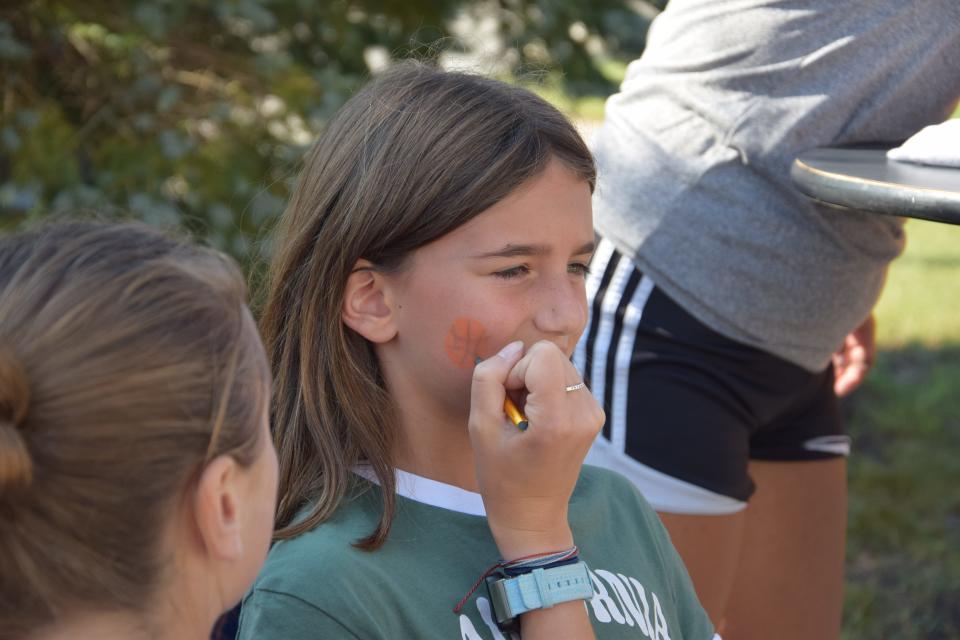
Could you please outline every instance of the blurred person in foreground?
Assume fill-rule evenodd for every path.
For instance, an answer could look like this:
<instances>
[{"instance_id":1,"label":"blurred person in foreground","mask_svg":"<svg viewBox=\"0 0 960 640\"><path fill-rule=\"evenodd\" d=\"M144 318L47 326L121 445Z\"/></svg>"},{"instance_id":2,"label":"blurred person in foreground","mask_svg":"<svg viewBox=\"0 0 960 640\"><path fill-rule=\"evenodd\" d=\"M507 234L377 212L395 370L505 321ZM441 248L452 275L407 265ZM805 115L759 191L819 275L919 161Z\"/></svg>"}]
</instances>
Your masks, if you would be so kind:
<instances>
[{"instance_id":1,"label":"blurred person in foreground","mask_svg":"<svg viewBox=\"0 0 960 640\"><path fill-rule=\"evenodd\" d=\"M238 268L226 257L141 226L72 222L0 238L0 638L132 638L173 639L208 638L217 616L240 600L261 566L270 542L277 485L277 461L267 425L271 378L256 326L245 304L245 286Z\"/></svg>"}]
</instances>

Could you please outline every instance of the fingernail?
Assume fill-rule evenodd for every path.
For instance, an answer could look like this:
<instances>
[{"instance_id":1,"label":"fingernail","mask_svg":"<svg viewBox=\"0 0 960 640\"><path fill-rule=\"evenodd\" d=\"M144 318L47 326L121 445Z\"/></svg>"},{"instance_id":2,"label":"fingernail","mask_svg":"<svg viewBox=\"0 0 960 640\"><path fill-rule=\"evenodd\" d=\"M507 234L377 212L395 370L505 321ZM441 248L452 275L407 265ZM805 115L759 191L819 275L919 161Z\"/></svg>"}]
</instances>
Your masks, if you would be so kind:
<instances>
[{"instance_id":1,"label":"fingernail","mask_svg":"<svg viewBox=\"0 0 960 640\"><path fill-rule=\"evenodd\" d=\"M504 360L509 360L522 351L523 347L523 341L515 341L508 344L499 351L497 355Z\"/></svg>"}]
</instances>

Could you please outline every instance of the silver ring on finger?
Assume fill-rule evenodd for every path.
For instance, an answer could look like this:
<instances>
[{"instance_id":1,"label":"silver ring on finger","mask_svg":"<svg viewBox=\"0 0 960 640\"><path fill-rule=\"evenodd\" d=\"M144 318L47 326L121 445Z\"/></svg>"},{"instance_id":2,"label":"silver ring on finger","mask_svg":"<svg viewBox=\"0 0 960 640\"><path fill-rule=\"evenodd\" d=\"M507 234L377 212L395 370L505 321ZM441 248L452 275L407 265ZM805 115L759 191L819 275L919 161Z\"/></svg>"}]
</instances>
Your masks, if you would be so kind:
<instances>
[{"instance_id":1,"label":"silver ring on finger","mask_svg":"<svg viewBox=\"0 0 960 640\"><path fill-rule=\"evenodd\" d=\"M581 382L576 384L566 386L565 389L566 392L571 392L579 390L586 387L585 382Z\"/></svg>"}]
</instances>

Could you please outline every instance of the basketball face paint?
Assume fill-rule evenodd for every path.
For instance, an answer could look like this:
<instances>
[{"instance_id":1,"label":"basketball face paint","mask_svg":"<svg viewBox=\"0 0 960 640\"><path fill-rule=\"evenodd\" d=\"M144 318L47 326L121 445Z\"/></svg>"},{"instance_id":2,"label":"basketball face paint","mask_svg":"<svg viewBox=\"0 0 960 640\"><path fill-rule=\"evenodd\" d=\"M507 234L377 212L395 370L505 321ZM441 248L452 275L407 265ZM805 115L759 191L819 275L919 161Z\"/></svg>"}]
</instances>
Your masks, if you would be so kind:
<instances>
[{"instance_id":1,"label":"basketball face paint","mask_svg":"<svg viewBox=\"0 0 960 640\"><path fill-rule=\"evenodd\" d=\"M472 369L477 359L482 357L481 354L486 353L487 331L485 326L478 320L467 317L458 317L453 320L445 336L444 343L445 352L450 362L461 369Z\"/></svg>"}]
</instances>

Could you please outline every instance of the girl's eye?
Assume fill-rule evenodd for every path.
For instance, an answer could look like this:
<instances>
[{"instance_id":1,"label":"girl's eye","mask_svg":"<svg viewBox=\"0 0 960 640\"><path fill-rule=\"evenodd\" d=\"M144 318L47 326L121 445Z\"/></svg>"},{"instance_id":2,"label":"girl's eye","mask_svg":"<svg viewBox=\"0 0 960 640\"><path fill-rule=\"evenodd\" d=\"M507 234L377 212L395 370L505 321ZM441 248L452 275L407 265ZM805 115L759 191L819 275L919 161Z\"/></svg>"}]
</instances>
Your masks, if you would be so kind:
<instances>
[{"instance_id":1,"label":"girl's eye","mask_svg":"<svg viewBox=\"0 0 960 640\"><path fill-rule=\"evenodd\" d=\"M495 276L504 279L512 279L521 277L530 271L529 267L525 265L521 265L493 273Z\"/></svg>"},{"instance_id":2,"label":"girl's eye","mask_svg":"<svg viewBox=\"0 0 960 640\"><path fill-rule=\"evenodd\" d=\"M586 277L590 272L588 264L584 263L571 263L568 267L568 272L574 274L578 275L582 277Z\"/></svg>"}]
</instances>

